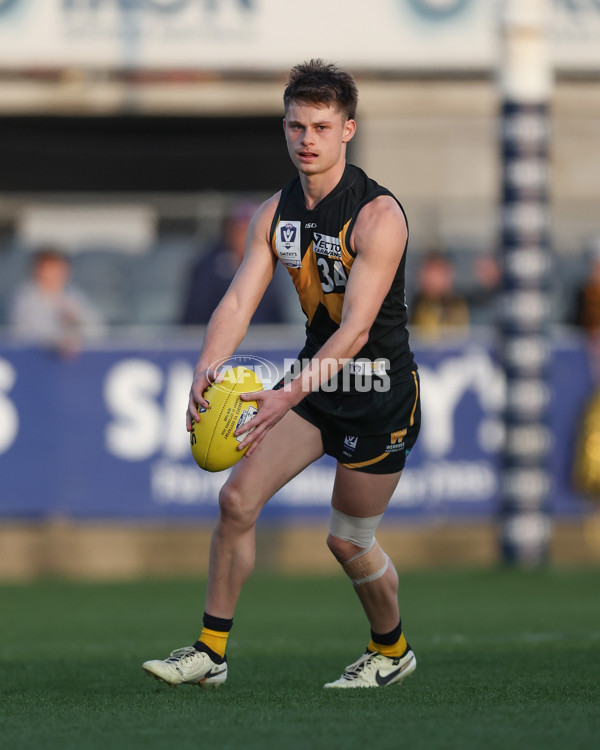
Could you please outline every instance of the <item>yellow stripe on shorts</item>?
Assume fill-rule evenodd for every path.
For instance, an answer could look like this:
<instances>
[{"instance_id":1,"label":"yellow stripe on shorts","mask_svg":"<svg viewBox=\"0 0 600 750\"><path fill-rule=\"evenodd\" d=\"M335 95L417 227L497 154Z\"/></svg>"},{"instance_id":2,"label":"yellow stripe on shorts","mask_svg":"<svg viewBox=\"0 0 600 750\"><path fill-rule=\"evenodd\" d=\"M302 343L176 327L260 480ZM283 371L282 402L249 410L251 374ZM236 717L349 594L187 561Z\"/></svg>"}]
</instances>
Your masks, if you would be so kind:
<instances>
[{"instance_id":1,"label":"yellow stripe on shorts","mask_svg":"<svg viewBox=\"0 0 600 750\"><path fill-rule=\"evenodd\" d=\"M351 469L365 467L376 463L386 458L389 454L388 452L384 452L384 453L372 459L367 460L362 462L354 463L345 463L341 465Z\"/></svg>"},{"instance_id":2,"label":"yellow stripe on shorts","mask_svg":"<svg viewBox=\"0 0 600 750\"><path fill-rule=\"evenodd\" d=\"M414 422L414 417L418 399L419 395L419 383L415 371L411 371L414 379L416 392L415 399L410 418L409 426L413 426Z\"/></svg>"}]
</instances>

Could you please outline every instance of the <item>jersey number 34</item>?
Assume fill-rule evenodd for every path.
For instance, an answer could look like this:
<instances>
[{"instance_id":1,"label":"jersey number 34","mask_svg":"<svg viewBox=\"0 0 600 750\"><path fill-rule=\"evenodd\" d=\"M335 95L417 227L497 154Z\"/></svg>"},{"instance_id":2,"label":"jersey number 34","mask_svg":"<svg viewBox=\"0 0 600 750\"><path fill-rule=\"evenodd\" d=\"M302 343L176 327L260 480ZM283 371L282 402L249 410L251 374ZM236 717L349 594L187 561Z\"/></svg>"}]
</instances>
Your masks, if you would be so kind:
<instances>
[{"instance_id":1,"label":"jersey number 34","mask_svg":"<svg viewBox=\"0 0 600 750\"><path fill-rule=\"evenodd\" d=\"M347 283L347 276L341 260L320 256L317 261L322 288L324 293L344 293Z\"/></svg>"}]
</instances>

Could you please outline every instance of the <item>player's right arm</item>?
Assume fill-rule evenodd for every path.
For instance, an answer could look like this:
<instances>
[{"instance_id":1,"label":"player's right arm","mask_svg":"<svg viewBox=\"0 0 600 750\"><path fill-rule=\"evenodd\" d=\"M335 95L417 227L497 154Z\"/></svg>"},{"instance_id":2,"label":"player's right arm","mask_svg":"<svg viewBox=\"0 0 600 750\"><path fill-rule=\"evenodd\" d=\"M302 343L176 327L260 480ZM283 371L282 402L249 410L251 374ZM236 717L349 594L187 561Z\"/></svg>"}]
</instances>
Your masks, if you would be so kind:
<instances>
[{"instance_id":1,"label":"player's right arm","mask_svg":"<svg viewBox=\"0 0 600 750\"><path fill-rule=\"evenodd\" d=\"M204 392L217 375L213 365L232 355L244 338L252 317L273 276L277 260L270 245L270 229L280 195L278 192L259 207L250 222L247 233L244 258L226 293L209 320L203 345L195 368L189 399L186 420L187 430L191 431L192 421L198 419L197 405L207 409L208 405L203 396Z\"/></svg>"}]
</instances>

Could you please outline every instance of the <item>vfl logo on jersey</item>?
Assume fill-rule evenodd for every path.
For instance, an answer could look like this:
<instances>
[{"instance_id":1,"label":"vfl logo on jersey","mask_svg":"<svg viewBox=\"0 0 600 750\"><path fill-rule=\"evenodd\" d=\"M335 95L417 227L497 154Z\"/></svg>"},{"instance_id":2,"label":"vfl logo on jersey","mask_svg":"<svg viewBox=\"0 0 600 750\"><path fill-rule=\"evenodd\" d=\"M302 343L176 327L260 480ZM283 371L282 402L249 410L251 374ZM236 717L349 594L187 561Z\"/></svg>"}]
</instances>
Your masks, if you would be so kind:
<instances>
[{"instance_id":1,"label":"vfl logo on jersey","mask_svg":"<svg viewBox=\"0 0 600 750\"><path fill-rule=\"evenodd\" d=\"M284 246L288 249L294 244L296 238L297 232L297 226L289 222L288 221L285 225L280 227L280 231L281 241Z\"/></svg>"},{"instance_id":2,"label":"vfl logo on jersey","mask_svg":"<svg viewBox=\"0 0 600 750\"><path fill-rule=\"evenodd\" d=\"M334 237L314 232L313 235L314 238L313 247L315 254L323 255L334 258L339 259L342 257L341 244L339 237Z\"/></svg>"},{"instance_id":3,"label":"vfl logo on jersey","mask_svg":"<svg viewBox=\"0 0 600 750\"><path fill-rule=\"evenodd\" d=\"M283 220L278 223L276 230L276 252L281 261L289 268L300 268L302 264L301 251L301 242L300 221L287 221Z\"/></svg>"}]
</instances>

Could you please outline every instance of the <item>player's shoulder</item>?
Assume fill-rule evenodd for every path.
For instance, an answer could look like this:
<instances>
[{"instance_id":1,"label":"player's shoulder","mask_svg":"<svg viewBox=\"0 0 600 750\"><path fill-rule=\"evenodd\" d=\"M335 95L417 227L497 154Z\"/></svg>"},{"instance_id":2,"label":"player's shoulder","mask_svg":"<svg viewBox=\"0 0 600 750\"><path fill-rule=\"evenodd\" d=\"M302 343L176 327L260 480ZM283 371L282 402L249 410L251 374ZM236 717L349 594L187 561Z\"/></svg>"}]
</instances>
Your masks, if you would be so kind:
<instances>
[{"instance_id":1,"label":"player's shoulder","mask_svg":"<svg viewBox=\"0 0 600 750\"><path fill-rule=\"evenodd\" d=\"M386 246L394 249L400 253L404 252L408 238L408 226L403 209L393 195L384 193L376 196L361 207L356 218L351 237L351 251L355 253L366 252L372 247ZM389 238L395 238L398 242L390 242Z\"/></svg>"},{"instance_id":2,"label":"player's shoulder","mask_svg":"<svg viewBox=\"0 0 600 750\"><path fill-rule=\"evenodd\" d=\"M400 229L407 226L406 218L404 212L399 203L391 193L384 193L376 196L361 207L356 218L355 231L360 231L361 227L367 227L377 224L383 223L387 226Z\"/></svg>"},{"instance_id":3,"label":"player's shoulder","mask_svg":"<svg viewBox=\"0 0 600 750\"><path fill-rule=\"evenodd\" d=\"M250 231L255 234L266 235L269 233L281 195L281 191L278 191L260 204L256 210L250 222Z\"/></svg>"},{"instance_id":4,"label":"player's shoulder","mask_svg":"<svg viewBox=\"0 0 600 750\"><path fill-rule=\"evenodd\" d=\"M261 203L256 210L253 218L261 218L267 216L273 217L281 196L281 190L272 195Z\"/></svg>"}]
</instances>

